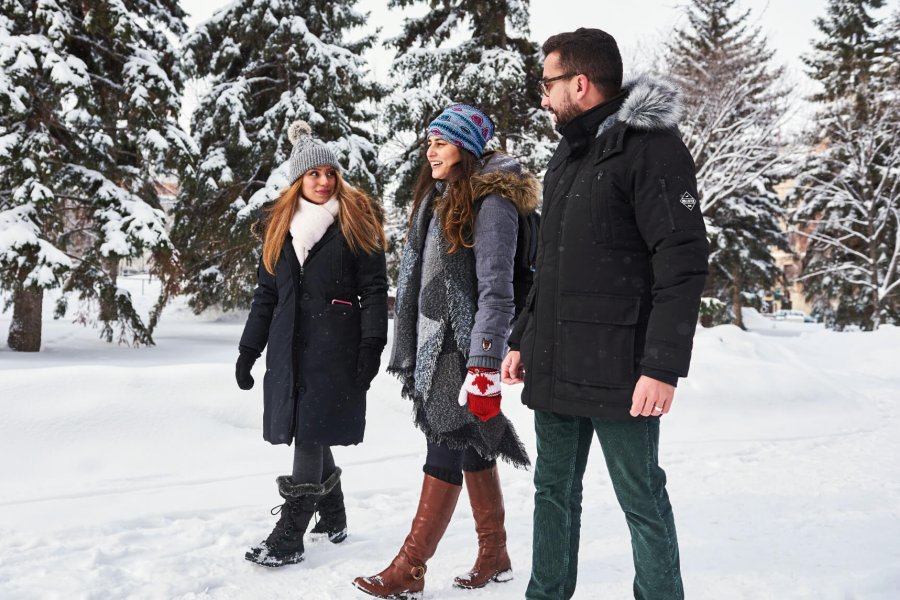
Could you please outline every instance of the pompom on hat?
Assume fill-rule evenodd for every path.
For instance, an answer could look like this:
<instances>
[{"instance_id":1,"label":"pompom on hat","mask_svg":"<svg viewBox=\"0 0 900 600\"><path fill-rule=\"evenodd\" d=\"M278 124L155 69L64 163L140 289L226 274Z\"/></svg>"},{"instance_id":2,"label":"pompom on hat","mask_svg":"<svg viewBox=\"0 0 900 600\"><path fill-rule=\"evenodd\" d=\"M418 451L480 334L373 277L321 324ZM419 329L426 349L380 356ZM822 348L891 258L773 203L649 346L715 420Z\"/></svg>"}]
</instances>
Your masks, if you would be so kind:
<instances>
[{"instance_id":1,"label":"pompom on hat","mask_svg":"<svg viewBox=\"0 0 900 600\"><path fill-rule=\"evenodd\" d=\"M288 127L288 138L293 146L289 160L289 176L292 184L309 170L315 167L330 166L340 171L340 167L334 153L319 140L313 137L311 127L306 121L296 120Z\"/></svg>"},{"instance_id":2,"label":"pompom on hat","mask_svg":"<svg viewBox=\"0 0 900 600\"><path fill-rule=\"evenodd\" d=\"M442 111L429 125L427 131L427 137L439 137L473 154L476 158L480 158L484 153L485 147L494 134L494 125L492 121L483 111L466 104L453 104Z\"/></svg>"}]
</instances>

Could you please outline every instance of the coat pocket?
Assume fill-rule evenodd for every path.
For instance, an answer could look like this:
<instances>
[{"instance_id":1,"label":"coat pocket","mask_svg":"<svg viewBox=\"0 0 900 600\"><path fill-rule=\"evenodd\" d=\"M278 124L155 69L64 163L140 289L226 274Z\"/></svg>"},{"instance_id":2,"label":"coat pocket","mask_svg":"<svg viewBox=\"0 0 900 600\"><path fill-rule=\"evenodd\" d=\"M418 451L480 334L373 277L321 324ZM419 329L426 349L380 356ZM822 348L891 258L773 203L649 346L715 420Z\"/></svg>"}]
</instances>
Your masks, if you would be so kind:
<instances>
[{"instance_id":1,"label":"coat pocket","mask_svg":"<svg viewBox=\"0 0 900 600\"><path fill-rule=\"evenodd\" d=\"M659 178L660 194L660 200L663 204L665 206L668 218L669 232L674 232L676 229L674 216L671 205L668 198L668 192L665 178Z\"/></svg>"},{"instance_id":2,"label":"coat pocket","mask_svg":"<svg viewBox=\"0 0 900 600\"><path fill-rule=\"evenodd\" d=\"M636 327L639 315L640 298L578 293L563 293L559 300L559 311L560 369L561 379L577 384L605 387L629 387L634 385L635 365L634 351Z\"/></svg>"},{"instance_id":3,"label":"coat pocket","mask_svg":"<svg viewBox=\"0 0 900 600\"><path fill-rule=\"evenodd\" d=\"M610 187L606 171L600 169L592 180L591 187L590 208L591 222L596 243L604 244L612 242L614 237L613 232L610 202Z\"/></svg>"},{"instance_id":4,"label":"coat pocket","mask_svg":"<svg viewBox=\"0 0 900 600\"><path fill-rule=\"evenodd\" d=\"M330 300L327 306L327 311L329 315L341 317L350 317L359 311L356 300L351 299L335 298Z\"/></svg>"}]
</instances>

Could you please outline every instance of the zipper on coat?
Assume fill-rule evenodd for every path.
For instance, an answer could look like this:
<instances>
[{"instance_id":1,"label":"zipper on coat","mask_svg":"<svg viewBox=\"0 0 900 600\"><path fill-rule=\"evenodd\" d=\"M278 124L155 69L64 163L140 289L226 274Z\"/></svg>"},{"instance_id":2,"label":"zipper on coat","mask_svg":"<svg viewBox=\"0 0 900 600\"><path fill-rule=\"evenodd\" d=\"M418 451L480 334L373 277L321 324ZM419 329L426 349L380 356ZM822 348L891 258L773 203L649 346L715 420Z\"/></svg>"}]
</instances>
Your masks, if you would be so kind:
<instances>
[{"instance_id":1,"label":"zipper on coat","mask_svg":"<svg viewBox=\"0 0 900 600\"><path fill-rule=\"evenodd\" d=\"M563 257L561 252L564 248L564 237L567 211L569 206L569 191L574 183L574 179L564 198L565 202L562 208L562 212L558 232L559 245L557 249L558 264L556 269L555 280L554 319L553 325L554 329L553 339L557 341L559 332L559 298L561 297L560 290L560 275ZM555 389L555 377L550 377L550 410L552 410L554 405ZM558 344L554 344L553 353L553 363L550 367L555 374L555 364L558 359Z\"/></svg>"},{"instance_id":2,"label":"zipper on coat","mask_svg":"<svg viewBox=\"0 0 900 600\"><path fill-rule=\"evenodd\" d=\"M530 312L528 319L535 319L538 295L537 277L537 257L543 247L544 241L543 237L545 228L542 221L542 225L538 229L538 234L536 237L536 243L537 247L534 255L535 258L533 271L534 275L532 283L532 288L529 292L530 300L526 296L526 303L523 311ZM527 378L528 373L533 373L534 357L534 352L532 351L528 364L521 365L525 368ZM535 341L537 338L537 321L535 320L534 329L535 327ZM524 340L525 330L523 329L520 343Z\"/></svg>"},{"instance_id":3,"label":"zipper on coat","mask_svg":"<svg viewBox=\"0 0 900 600\"><path fill-rule=\"evenodd\" d=\"M299 357L294 357L294 366L296 370L296 376L298 380L294 386L294 396L292 410L291 435L292 441L296 436L298 408L300 399L299 397L300 391L299 380L301 371L301 367L299 363ZM300 290L302 288L303 272L303 264L299 264L299 277L300 285L295 292L297 300L294 302L299 302L301 297ZM300 310L296 311L295 321L300 318ZM297 351L302 355L302 348L298 348ZM295 346L292 343L292 348Z\"/></svg>"}]
</instances>

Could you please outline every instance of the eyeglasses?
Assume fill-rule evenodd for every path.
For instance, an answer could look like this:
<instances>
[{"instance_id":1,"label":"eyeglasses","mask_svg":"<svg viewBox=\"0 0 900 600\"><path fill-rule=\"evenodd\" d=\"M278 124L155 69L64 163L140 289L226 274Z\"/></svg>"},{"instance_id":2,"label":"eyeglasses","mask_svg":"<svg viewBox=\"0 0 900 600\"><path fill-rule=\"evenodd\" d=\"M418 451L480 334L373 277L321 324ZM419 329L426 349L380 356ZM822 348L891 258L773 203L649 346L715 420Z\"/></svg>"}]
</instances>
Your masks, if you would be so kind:
<instances>
[{"instance_id":1,"label":"eyeglasses","mask_svg":"<svg viewBox=\"0 0 900 600\"><path fill-rule=\"evenodd\" d=\"M549 78L542 78L539 82L539 88L543 96L549 96L549 89L548 84L563 79L569 79L578 75L578 73L569 73Z\"/></svg>"}]
</instances>

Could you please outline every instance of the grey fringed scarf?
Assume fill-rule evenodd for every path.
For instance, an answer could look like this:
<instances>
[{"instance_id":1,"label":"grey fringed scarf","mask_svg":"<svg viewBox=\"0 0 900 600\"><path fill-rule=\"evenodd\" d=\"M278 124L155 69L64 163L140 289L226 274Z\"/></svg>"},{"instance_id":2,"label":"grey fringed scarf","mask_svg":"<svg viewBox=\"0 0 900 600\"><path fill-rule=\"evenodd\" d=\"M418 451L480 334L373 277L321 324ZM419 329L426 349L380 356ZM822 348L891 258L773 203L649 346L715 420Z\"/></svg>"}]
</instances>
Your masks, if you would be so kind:
<instances>
[{"instance_id":1,"label":"grey fringed scarf","mask_svg":"<svg viewBox=\"0 0 900 600\"><path fill-rule=\"evenodd\" d=\"M433 192L422 202L412 222L401 260L395 308L393 349L387 370L401 379L403 396L413 400L417 427L422 429L429 441L457 449L473 448L485 459L500 457L517 466L528 466L529 460L511 422L502 414L484 423L458 404L457 397L465 377L468 350L477 307L477 287L474 252L468 247L449 255L447 242L442 233L440 220L433 212L435 197Z\"/></svg>"}]
</instances>

